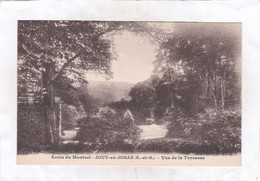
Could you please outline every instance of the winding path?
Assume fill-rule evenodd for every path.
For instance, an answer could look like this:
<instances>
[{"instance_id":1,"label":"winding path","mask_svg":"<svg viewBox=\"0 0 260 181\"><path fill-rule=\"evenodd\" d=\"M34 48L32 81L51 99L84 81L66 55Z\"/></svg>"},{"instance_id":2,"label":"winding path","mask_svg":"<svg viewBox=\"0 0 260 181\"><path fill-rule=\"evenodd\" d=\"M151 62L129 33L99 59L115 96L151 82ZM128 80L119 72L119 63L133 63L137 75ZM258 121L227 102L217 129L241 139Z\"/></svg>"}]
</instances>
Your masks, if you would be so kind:
<instances>
[{"instance_id":1,"label":"winding path","mask_svg":"<svg viewBox=\"0 0 260 181\"><path fill-rule=\"evenodd\" d=\"M139 127L142 131L141 135L141 139L146 139L159 138L164 137L167 133L168 130L166 125L165 124L163 125L159 125L153 124L151 125L139 125Z\"/></svg>"}]
</instances>

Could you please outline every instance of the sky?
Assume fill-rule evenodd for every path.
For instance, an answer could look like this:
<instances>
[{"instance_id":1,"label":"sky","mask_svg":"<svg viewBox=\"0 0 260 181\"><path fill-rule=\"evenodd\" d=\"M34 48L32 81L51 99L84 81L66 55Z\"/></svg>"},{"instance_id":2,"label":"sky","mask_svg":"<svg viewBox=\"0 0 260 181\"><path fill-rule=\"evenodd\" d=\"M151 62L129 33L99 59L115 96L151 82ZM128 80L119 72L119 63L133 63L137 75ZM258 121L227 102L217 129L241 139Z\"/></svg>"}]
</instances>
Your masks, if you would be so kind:
<instances>
[{"instance_id":1,"label":"sky","mask_svg":"<svg viewBox=\"0 0 260 181\"><path fill-rule=\"evenodd\" d=\"M112 62L111 69L113 73L113 78L108 81L126 82L131 83L136 83L141 82L146 80L150 77L152 72L154 68L153 63L156 58L156 49L155 45L150 42L147 37L132 33L128 31L124 31L123 33L114 35L114 48L118 55L116 61ZM234 28L239 27L237 24L217 23L184 23L150 22L149 24L156 27L160 29L166 33L176 33L174 34L183 33L189 33L193 32L203 31L203 33L212 33L211 31L216 29L221 28L227 29L228 32L231 31L235 34ZM93 73L87 75L87 81L102 81L107 80L101 76L95 75Z\"/></svg>"},{"instance_id":2,"label":"sky","mask_svg":"<svg viewBox=\"0 0 260 181\"><path fill-rule=\"evenodd\" d=\"M151 44L146 37L129 32L126 31L121 34L114 36L114 47L117 54L117 60L113 61L111 69L113 73L113 78L108 81L112 81L134 83L140 82L148 79L150 76L154 68L153 63L155 59L156 53L155 49L155 45ZM87 81L101 81L106 80L100 76L92 74L87 74Z\"/></svg>"}]
</instances>

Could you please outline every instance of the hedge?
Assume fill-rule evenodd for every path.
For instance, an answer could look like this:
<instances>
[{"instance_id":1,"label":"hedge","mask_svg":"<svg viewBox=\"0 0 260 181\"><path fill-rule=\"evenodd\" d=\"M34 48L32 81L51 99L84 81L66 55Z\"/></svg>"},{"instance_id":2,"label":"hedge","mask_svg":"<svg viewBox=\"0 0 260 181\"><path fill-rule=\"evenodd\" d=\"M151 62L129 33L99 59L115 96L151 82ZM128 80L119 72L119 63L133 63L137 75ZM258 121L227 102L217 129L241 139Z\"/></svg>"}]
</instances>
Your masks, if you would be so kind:
<instances>
[{"instance_id":1,"label":"hedge","mask_svg":"<svg viewBox=\"0 0 260 181\"><path fill-rule=\"evenodd\" d=\"M18 105L17 124L17 152L20 153L39 152L45 149L45 135L44 130L43 119L41 111L41 106Z\"/></svg>"}]
</instances>

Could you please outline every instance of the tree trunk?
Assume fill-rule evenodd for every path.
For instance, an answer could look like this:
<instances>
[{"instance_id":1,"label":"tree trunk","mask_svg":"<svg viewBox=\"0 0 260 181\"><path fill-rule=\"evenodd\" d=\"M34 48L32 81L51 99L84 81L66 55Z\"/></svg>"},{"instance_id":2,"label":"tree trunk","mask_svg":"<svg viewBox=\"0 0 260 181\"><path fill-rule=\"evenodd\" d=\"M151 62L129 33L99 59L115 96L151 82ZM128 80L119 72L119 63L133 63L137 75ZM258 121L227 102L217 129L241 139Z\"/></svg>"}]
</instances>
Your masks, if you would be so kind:
<instances>
[{"instance_id":1,"label":"tree trunk","mask_svg":"<svg viewBox=\"0 0 260 181\"><path fill-rule=\"evenodd\" d=\"M224 83L222 79L222 77L220 81L221 93L221 107L223 111L224 109L225 103L224 100L225 102L224 97Z\"/></svg>"},{"instance_id":2,"label":"tree trunk","mask_svg":"<svg viewBox=\"0 0 260 181\"><path fill-rule=\"evenodd\" d=\"M201 84L200 93L199 95L203 98L207 98L208 94L207 92L208 90L208 79L209 78L205 77L201 80Z\"/></svg>"},{"instance_id":3,"label":"tree trunk","mask_svg":"<svg viewBox=\"0 0 260 181\"><path fill-rule=\"evenodd\" d=\"M209 79L211 86L211 90L214 101L214 105L217 110L218 105L217 102L216 94L215 85L212 79L210 77Z\"/></svg>"},{"instance_id":4,"label":"tree trunk","mask_svg":"<svg viewBox=\"0 0 260 181\"><path fill-rule=\"evenodd\" d=\"M62 134L62 105L60 102L59 107L59 137L61 140Z\"/></svg>"},{"instance_id":5,"label":"tree trunk","mask_svg":"<svg viewBox=\"0 0 260 181\"><path fill-rule=\"evenodd\" d=\"M226 70L224 70L222 74L222 76L220 80L221 82L220 81L221 85L221 96L222 108L224 111L225 106L225 102L226 90L226 73L227 75Z\"/></svg>"},{"instance_id":6,"label":"tree trunk","mask_svg":"<svg viewBox=\"0 0 260 181\"><path fill-rule=\"evenodd\" d=\"M209 87L208 76L206 76L205 81L205 93L204 97L207 98L208 96Z\"/></svg>"},{"instance_id":7,"label":"tree trunk","mask_svg":"<svg viewBox=\"0 0 260 181\"><path fill-rule=\"evenodd\" d=\"M45 69L42 73L42 81L43 101L43 109L44 119L45 129L46 141L46 145L55 146L56 146L58 140L57 137L56 121L55 106L55 93L53 85L53 83L50 83L50 81L54 75L55 71L54 63L46 63L45 65Z\"/></svg>"},{"instance_id":8,"label":"tree trunk","mask_svg":"<svg viewBox=\"0 0 260 181\"><path fill-rule=\"evenodd\" d=\"M170 94L171 108L175 107L173 105L173 99L172 86L172 78L171 71L169 65L169 63L167 63L168 69L169 78L170 84L169 83Z\"/></svg>"}]
</instances>

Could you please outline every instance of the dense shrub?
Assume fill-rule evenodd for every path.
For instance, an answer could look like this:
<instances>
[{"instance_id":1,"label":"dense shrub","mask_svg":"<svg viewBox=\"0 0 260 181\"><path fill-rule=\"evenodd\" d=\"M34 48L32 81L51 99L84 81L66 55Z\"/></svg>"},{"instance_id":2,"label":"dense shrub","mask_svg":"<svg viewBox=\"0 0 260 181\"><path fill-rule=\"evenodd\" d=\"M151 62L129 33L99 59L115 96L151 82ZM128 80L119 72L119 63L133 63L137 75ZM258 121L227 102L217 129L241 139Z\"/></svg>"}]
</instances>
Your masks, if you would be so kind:
<instances>
[{"instance_id":1,"label":"dense shrub","mask_svg":"<svg viewBox=\"0 0 260 181\"><path fill-rule=\"evenodd\" d=\"M224 144L222 145L211 142L199 140L197 141L193 141L185 139L160 138L157 139L145 140L144 140L135 145L135 152L149 152L168 153L172 153L193 154L229 154L236 153L240 152L240 147L237 147L233 145L228 145Z\"/></svg>"},{"instance_id":2,"label":"dense shrub","mask_svg":"<svg viewBox=\"0 0 260 181\"><path fill-rule=\"evenodd\" d=\"M175 149L176 152L184 153L189 154L189 153L200 154L216 154L221 153L219 148L218 145L210 144L206 142L194 141L183 141L182 143L181 141Z\"/></svg>"},{"instance_id":3,"label":"dense shrub","mask_svg":"<svg viewBox=\"0 0 260 181\"><path fill-rule=\"evenodd\" d=\"M209 109L192 117L185 117L184 114L175 115L174 120L170 119L174 114L168 116L168 118L163 118L167 121L172 121L169 125L169 131L166 138L162 138L143 140L138 140L141 132L135 124L131 116L121 117L113 110L109 108L103 108L94 116L85 119L81 122L80 129L77 135L78 142L73 141L70 143L60 145L54 149L49 151L74 153L99 151L102 152L141 152L178 153L191 154L229 154L241 152L241 117L239 112L233 111L218 111ZM18 106L18 153L23 153L38 152L46 150L45 143L45 139L44 128L41 111L41 107L33 106Z\"/></svg>"},{"instance_id":4,"label":"dense shrub","mask_svg":"<svg viewBox=\"0 0 260 181\"><path fill-rule=\"evenodd\" d=\"M85 143L76 141L72 141L69 143L63 143L52 149L47 151L58 153L84 153L103 152L128 152L133 153L135 150L135 144L131 144L122 142L117 142L109 143L105 145L102 145L94 143Z\"/></svg>"},{"instance_id":5,"label":"dense shrub","mask_svg":"<svg viewBox=\"0 0 260 181\"><path fill-rule=\"evenodd\" d=\"M137 153L144 152L149 153L153 152L160 153L170 153L193 154L231 154L240 152L240 147L228 146L224 144L220 145L212 142L197 140L199 141L192 141L184 139L162 138L155 138L157 139L141 140L131 144L130 143L118 142L112 142L105 145L101 145L93 143L93 144L78 142L80 143L71 143L63 144L51 151L66 153L74 153L99 152L124 152Z\"/></svg>"},{"instance_id":6,"label":"dense shrub","mask_svg":"<svg viewBox=\"0 0 260 181\"><path fill-rule=\"evenodd\" d=\"M100 145L100 149L106 145L115 144L121 144L125 143L132 144L136 141L137 141L140 136L140 131L138 127L137 127L132 119L128 118L120 118L113 109L107 107L99 110L99 112L94 116L90 117L80 123L80 129L77 135L77 140L87 143L93 143L99 145Z\"/></svg>"},{"instance_id":7,"label":"dense shrub","mask_svg":"<svg viewBox=\"0 0 260 181\"><path fill-rule=\"evenodd\" d=\"M222 110L208 109L203 113L199 113L192 117L178 117L173 121L169 125L169 131L167 137L177 138L180 137L187 141L179 145L176 151L192 152L197 153L235 153L241 151L241 119L240 112L231 110L224 111Z\"/></svg>"},{"instance_id":8,"label":"dense shrub","mask_svg":"<svg viewBox=\"0 0 260 181\"><path fill-rule=\"evenodd\" d=\"M45 149L45 137L43 119L41 111L41 106L40 106L19 105L18 108L18 113L17 115L18 119L17 128L18 126L17 143L17 149L18 153L19 153L39 152Z\"/></svg>"},{"instance_id":9,"label":"dense shrub","mask_svg":"<svg viewBox=\"0 0 260 181\"><path fill-rule=\"evenodd\" d=\"M105 152L134 152L135 148L134 146L136 145L133 143L129 144L131 143L119 142L114 142L112 143L107 144L100 148L100 151Z\"/></svg>"},{"instance_id":10,"label":"dense shrub","mask_svg":"<svg viewBox=\"0 0 260 181\"><path fill-rule=\"evenodd\" d=\"M191 119L182 111L183 110L179 108L175 108L167 111L169 112L165 115L164 120L169 123L168 126L168 131L166 137L171 138L184 138L188 136L184 131L185 129L184 124L188 122Z\"/></svg>"},{"instance_id":11,"label":"dense shrub","mask_svg":"<svg viewBox=\"0 0 260 181\"><path fill-rule=\"evenodd\" d=\"M96 145L92 144L85 144L81 142L73 142L73 141L69 143L64 143L59 145L51 151L65 153L81 153L92 152L96 150Z\"/></svg>"},{"instance_id":12,"label":"dense shrub","mask_svg":"<svg viewBox=\"0 0 260 181\"><path fill-rule=\"evenodd\" d=\"M143 140L139 142L139 143L135 145L135 151L138 152L174 152L177 143L176 141L172 139L159 138L157 139Z\"/></svg>"},{"instance_id":13,"label":"dense shrub","mask_svg":"<svg viewBox=\"0 0 260 181\"><path fill-rule=\"evenodd\" d=\"M232 152L236 152L240 151L241 147L241 119L240 112L232 111L233 110L213 112L211 109L204 114L199 115L200 124L196 131L201 135L201 140L207 141L209 143L213 145L217 145L219 148L221 153L222 152L226 152L224 153Z\"/></svg>"}]
</instances>

